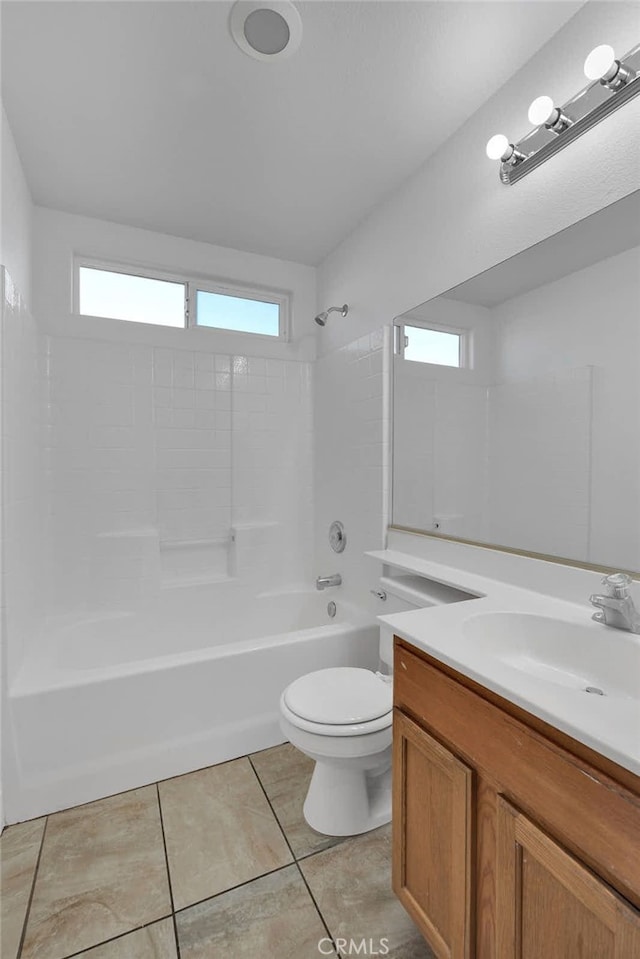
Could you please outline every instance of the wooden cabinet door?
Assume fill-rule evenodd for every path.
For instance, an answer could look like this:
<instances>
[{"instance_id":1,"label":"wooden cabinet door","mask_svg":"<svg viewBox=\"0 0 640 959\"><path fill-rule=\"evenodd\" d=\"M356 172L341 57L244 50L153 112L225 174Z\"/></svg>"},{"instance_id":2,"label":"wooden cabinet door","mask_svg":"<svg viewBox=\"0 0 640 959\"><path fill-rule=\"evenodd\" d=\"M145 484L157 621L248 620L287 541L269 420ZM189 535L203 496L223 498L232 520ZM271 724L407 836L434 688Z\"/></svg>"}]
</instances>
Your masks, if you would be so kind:
<instances>
[{"instance_id":1,"label":"wooden cabinet door","mask_svg":"<svg viewBox=\"0 0 640 959\"><path fill-rule=\"evenodd\" d=\"M632 906L501 797L498 798L496 892L497 959L629 959L640 959L640 914Z\"/></svg>"},{"instance_id":2,"label":"wooden cabinet door","mask_svg":"<svg viewBox=\"0 0 640 959\"><path fill-rule=\"evenodd\" d=\"M416 724L396 710L394 717L393 796L393 889L419 927L439 959L468 959L471 955L472 771Z\"/></svg>"}]
</instances>

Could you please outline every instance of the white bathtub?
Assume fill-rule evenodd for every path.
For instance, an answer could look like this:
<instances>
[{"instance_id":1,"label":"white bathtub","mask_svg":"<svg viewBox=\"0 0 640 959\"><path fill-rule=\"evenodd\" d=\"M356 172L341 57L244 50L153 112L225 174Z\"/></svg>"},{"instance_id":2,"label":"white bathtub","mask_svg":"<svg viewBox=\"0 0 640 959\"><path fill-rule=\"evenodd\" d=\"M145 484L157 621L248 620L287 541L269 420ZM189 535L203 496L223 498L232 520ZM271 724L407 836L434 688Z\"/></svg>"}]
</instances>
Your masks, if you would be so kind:
<instances>
[{"instance_id":1,"label":"white bathtub","mask_svg":"<svg viewBox=\"0 0 640 959\"><path fill-rule=\"evenodd\" d=\"M378 628L361 613L338 602L338 616L330 620L326 610L331 594L312 591L250 597L226 584L224 589L208 586L164 591L154 610L144 615L116 615L60 625L38 643L38 651L26 661L10 693L10 722L13 745L6 803L8 821L26 819L236 757L282 742L278 721L279 695L289 682L308 671L333 665L361 665L375 668L378 661Z\"/></svg>"}]
</instances>

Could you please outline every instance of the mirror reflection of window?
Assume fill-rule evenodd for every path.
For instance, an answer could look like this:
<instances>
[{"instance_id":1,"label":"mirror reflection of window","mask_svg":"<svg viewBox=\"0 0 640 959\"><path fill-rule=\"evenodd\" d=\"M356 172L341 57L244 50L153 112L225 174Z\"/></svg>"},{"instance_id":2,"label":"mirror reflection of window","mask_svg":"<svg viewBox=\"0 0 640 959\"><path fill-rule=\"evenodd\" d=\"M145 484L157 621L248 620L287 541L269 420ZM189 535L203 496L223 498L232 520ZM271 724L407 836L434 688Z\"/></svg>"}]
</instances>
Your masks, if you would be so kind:
<instances>
[{"instance_id":1,"label":"mirror reflection of window","mask_svg":"<svg viewBox=\"0 0 640 959\"><path fill-rule=\"evenodd\" d=\"M449 332L404 324L404 337L403 355L406 360L445 366L456 367L461 367L461 334Z\"/></svg>"}]
</instances>

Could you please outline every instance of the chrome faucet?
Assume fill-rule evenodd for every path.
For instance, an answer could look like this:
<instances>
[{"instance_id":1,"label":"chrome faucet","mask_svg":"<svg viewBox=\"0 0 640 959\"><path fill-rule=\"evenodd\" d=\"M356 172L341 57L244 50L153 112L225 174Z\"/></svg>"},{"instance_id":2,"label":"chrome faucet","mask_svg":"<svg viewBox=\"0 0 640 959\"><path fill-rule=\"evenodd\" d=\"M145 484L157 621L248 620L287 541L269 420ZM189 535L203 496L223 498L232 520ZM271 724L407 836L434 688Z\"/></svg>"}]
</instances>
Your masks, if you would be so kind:
<instances>
[{"instance_id":1,"label":"chrome faucet","mask_svg":"<svg viewBox=\"0 0 640 959\"><path fill-rule=\"evenodd\" d=\"M318 577L316 581L316 589L321 590L331 587L336 587L342 585L342 579L341 574L338 573L323 577Z\"/></svg>"},{"instance_id":2,"label":"chrome faucet","mask_svg":"<svg viewBox=\"0 0 640 959\"><path fill-rule=\"evenodd\" d=\"M636 634L640 634L640 614L635 605L630 593L631 577L624 573L614 573L601 580L607 591L604 595L594 594L590 596L590 603L599 608L592 618L596 621L605 625L631 632Z\"/></svg>"}]
</instances>

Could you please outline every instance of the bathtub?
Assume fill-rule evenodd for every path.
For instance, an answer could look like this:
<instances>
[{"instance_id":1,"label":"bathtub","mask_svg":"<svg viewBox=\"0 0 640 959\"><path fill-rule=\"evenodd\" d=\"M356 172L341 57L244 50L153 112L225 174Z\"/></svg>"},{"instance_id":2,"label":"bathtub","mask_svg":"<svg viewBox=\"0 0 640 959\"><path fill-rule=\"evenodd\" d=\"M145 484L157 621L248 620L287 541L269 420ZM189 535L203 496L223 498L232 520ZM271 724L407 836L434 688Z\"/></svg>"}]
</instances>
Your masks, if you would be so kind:
<instances>
[{"instance_id":1,"label":"bathtub","mask_svg":"<svg viewBox=\"0 0 640 959\"><path fill-rule=\"evenodd\" d=\"M10 764L6 813L9 821L23 820L251 753L283 741L278 722L280 692L289 682L308 671L335 665L360 665L375 669L378 662L378 628L366 615L336 599L339 611L333 620L326 611L332 596L313 590L254 596L225 584L225 588L199 587L164 590L153 608L137 615L122 613L60 623L48 631L24 664L9 693Z\"/></svg>"}]
</instances>

